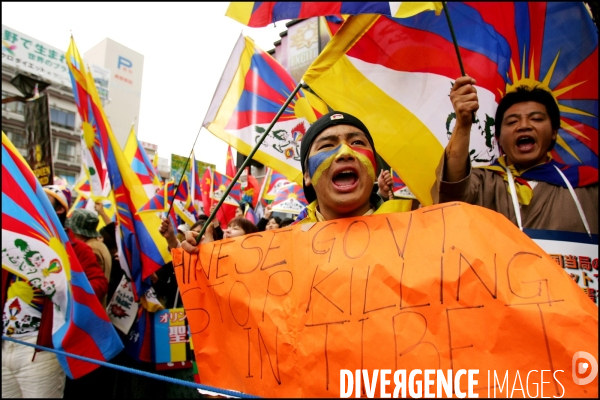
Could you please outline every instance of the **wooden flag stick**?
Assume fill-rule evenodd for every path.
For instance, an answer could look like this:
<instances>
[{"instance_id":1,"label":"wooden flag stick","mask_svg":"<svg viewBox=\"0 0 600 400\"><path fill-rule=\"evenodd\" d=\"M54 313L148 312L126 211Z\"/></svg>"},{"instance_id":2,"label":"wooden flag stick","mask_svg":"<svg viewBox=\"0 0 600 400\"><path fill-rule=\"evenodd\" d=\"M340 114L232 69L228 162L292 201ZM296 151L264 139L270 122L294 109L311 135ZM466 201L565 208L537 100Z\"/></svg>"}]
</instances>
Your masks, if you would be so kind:
<instances>
[{"instance_id":1,"label":"wooden flag stick","mask_svg":"<svg viewBox=\"0 0 600 400\"><path fill-rule=\"evenodd\" d=\"M269 126L259 139L254 147L247 157L243 164L238 169L237 173L221 198L213 211L209 216L198 236L197 243L198 245L207 228L214 218L217 212L225 200L235 184L254 155L272 129L273 127L294 97L298 93L304 82L300 81L280 109Z\"/></svg>"}]
</instances>

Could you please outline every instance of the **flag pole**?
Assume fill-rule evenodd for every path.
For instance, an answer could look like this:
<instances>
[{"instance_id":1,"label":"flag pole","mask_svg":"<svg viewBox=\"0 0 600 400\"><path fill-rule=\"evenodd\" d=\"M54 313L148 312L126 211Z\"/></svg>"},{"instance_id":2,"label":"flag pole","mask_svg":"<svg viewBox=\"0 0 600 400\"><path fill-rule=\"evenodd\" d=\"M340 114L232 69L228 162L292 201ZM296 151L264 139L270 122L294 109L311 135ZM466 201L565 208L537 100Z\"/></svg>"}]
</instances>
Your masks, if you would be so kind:
<instances>
[{"instance_id":1,"label":"flag pole","mask_svg":"<svg viewBox=\"0 0 600 400\"><path fill-rule=\"evenodd\" d=\"M443 9L448 23L451 35L457 56L462 76L466 76L464 69L464 68L457 41L453 27L448 10L446 6L446 2L442 2Z\"/></svg>"},{"instance_id":2,"label":"flag pole","mask_svg":"<svg viewBox=\"0 0 600 400\"><path fill-rule=\"evenodd\" d=\"M453 42L458 61L462 76L466 76L462 60L460 53L459 48L455 34L448 10L445 1L442 1L443 10L446 17ZM472 113L472 122L475 122L476 116L474 110Z\"/></svg>"},{"instance_id":3,"label":"flag pole","mask_svg":"<svg viewBox=\"0 0 600 400\"><path fill-rule=\"evenodd\" d=\"M194 151L195 145L199 136L201 129L200 129L196 137L189 156L182 171L182 173L174 192L173 198L170 203L169 209L166 217L168 218L172 209L178 190L179 187L186 173L187 168ZM165 185L166 189L167 185Z\"/></svg>"},{"instance_id":4,"label":"flag pole","mask_svg":"<svg viewBox=\"0 0 600 400\"><path fill-rule=\"evenodd\" d=\"M269 126L259 139L254 147L238 170L235 176L215 208L208 218L199 234L197 241L198 245L202 237L218 211L232 189L235 183L236 183L246 167L250 162L260 146L272 129L275 124L283 113L292 100L301 88L304 82L301 80L289 96L280 109Z\"/></svg>"}]
</instances>

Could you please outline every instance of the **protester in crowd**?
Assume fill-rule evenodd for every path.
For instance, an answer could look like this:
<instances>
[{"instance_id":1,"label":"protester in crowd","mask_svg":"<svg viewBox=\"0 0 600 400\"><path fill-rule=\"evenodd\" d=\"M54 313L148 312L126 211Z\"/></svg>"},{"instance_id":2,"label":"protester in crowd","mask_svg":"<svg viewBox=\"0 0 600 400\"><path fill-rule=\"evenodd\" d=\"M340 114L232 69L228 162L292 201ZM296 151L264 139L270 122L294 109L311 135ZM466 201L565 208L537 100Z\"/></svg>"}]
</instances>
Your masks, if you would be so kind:
<instances>
[{"instance_id":1,"label":"protester in crowd","mask_svg":"<svg viewBox=\"0 0 600 400\"><path fill-rule=\"evenodd\" d=\"M235 217L243 217L244 213L244 203L237 208L235 213Z\"/></svg>"},{"instance_id":2,"label":"protester in crowd","mask_svg":"<svg viewBox=\"0 0 600 400\"><path fill-rule=\"evenodd\" d=\"M106 212L106 210L102 202L100 201L96 201L94 206L95 210L102 219L105 225L109 225L112 221L111 219Z\"/></svg>"},{"instance_id":3,"label":"protester in crowd","mask_svg":"<svg viewBox=\"0 0 600 400\"><path fill-rule=\"evenodd\" d=\"M281 218L276 216L272 217L271 217L266 225L265 229L266 231L271 230L278 229L280 226L281 222Z\"/></svg>"},{"instance_id":4,"label":"protester in crowd","mask_svg":"<svg viewBox=\"0 0 600 400\"><path fill-rule=\"evenodd\" d=\"M282 219L280 224L279 227L281 228L286 227L290 225L294 222L294 219L292 218L286 218Z\"/></svg>"},{"instance_id":5,"label":"protester in crowd","mask_svg":"<svg viewBox=\"0 0 600 400\"><path fill-rule=\"evenodd\" d=\"M568 167L553 160L549 152L556 143L560 121L560 114L556 101L546 89L521 87L505 95L499 103L495 117L495 135L502 153L501 157L491 166L471 169L469 146L472 116L479 106L475 80L467 76L458 78L452 88L450 96L456 115L456 124L437 170L437 180L431 192L435 202L461 201L482 206L501 213L514 223L525 228L581 232L598 233L598 170L591 167Z\"/></svg>"},{"instance_id":6,"label":"protester in crowd","mask_svg":"<svg viewBox=\"0 0 600 400\"><path fill-rule=\"evenodd\" d=\"M227 228L224 233L223 239L225 239L243 236L249 234L258 232L258 228L250 221L243 217L236 217L229 223ZM212 227L209 227L206 231L200 243L207 243L216 240ZM187 240L195 240L200 232L191 231L186 234L186 241L182 242L182 246L187 243Z\"/></svg>"},{"instance_id":7,"label":"protester in crowd","mask_svg":"<svg viewBox=\"0 0 600 400\"><path fill-rule=\"evenodd\" d=\"M75 209L66 222L66 226L71 230L76 238L88 244L94 253L98 263L102 269L107 280L110 281L112 265L112 257L107 247L103 242L102 235L96 230L99 222L98 216L94 212L84 209ZM101 301L102 305L106 308L106 295Z\"/></svg>"},{"instance_id":8,"label":"protester in crowd","mask_svg":"<svg viewBox=\"0 0 600 400\"><path fill-rule=\"evenodd\" d=\"M3 267L2 274L3 335L12 336L22 341L47 347L52 347L53 304L49 297L50 288L11 274ZM43 351L39 353L33 348L3 340L2 361L2 397L63 397L65 385L66 376L54 353ZM100 299L106 295L107 281L90 247L76 237L68 227L66 231L74 251L96 295ZM66 187L54 185L43 187L62 225L65 225L66 214L71 202L71 193ZM34 268L42 255L29 249L28 243L15 243L16 249L22 252L22 260L24 264ZM9 326L8 322L12 316L11 309L18 306L24 314L23 323L17 328ZM35 302L31 301L35 297Z\"/></svg>"},{"instance_id":9,"label":"protester in crowd","mask_svg":"<svg viewBox=\"0 0 600 400\"><path fill-rule=\"evenodd\" d=\"M259 221L256 225L259 231L262 231L280 228L281 218L272 215L273 211L272 210L272 204L270 204L265 207L265 212L263 217Z\"/></svg>"},{"instance_id":10,"label":"protester in crowd","mask_svg":"<svg viewBox=\"0 0 600 400\"><path fill-rule=\"evenodd\" d=\"M403 211L410 211L411 202L402 200L391 200L384 202L373 190L376 178L377 164L375 147L369 129L357 118L341 111L333 111L320 118L310 126L303 138L301 145L301 164L303 172L305 196L310 203L299 216L296 223L317 222L343 218ZM198 252L194 233L188 232L182 246L188 252Z\"/></svg>"}]
</instances>

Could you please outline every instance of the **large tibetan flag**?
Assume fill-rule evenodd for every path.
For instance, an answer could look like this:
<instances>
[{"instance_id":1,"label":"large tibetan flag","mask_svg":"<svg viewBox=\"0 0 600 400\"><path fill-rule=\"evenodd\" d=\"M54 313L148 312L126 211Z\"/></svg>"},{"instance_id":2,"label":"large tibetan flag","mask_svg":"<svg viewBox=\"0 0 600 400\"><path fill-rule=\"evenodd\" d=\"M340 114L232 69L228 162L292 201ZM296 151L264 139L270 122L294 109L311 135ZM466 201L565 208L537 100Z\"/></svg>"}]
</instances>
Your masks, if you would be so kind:
<instances>
[{"instance_id":1,"label":"large tibetan flag","mask_svg":"<svg viewBox=\"0 0 600 400\"><path fill-rule=\"evenodd\" d=\"M52 345L57 350L106 362L120 352L123 347L118 335L103 309L78 261L67 236L46 194L25 160L2 132L2 268L19 279L8 288L3 308L15 304L13 318L5 322L5 330L16 334L27 321L22 320L28 310L34 310L43 304L44 296L53 303L52 324ZM55 354L65 372L71 378L78 378L96 369L98 365ZM3 272L3 280L9 276ZM36 260L29 263L29 259Z\"/></svg>"},{"instance_id":2,"label":"large tibetan flag","mask_svg":"<svg viewBox=\"0 0 600 400\"><path fill-rule=\"evenodd\" d=\"M278 189L283 186L291 183L285 176L269 168L263 180L263 183L261 188L260 197L261 201L264 206L273 201L276 197Z\"/></svg>"},{"instance_id":3,"label":"large tibetan flag","mask_svg":"<svg viewBox=\"0 0 600 400\"><path fill-rule=\"evenodd\" d=\"M275 199L272 204L272 211L276 211L286 213L299 214L308 204L304 194L303 187L295 183L290 183L279 188Z\"/></svg>"},{"instance_id":4,"label":"large tibetan flag","mask_svg":"<svg viewBox=\"0 0 600 400\"><path fill-rule=\"evenodd\" d=\"M296 86L290 74L271 56L257 47L250 38L240 36L229 59L204 121L203 126L216 136L228 143L242 154L248 155ZM327 106L310 92L300 90L283 113L253 158L262 163L281 172L291 180L302 183L302 176L300 162L300 142L309 125L322 115L327 113Z\"/></svg>"},{"instance_id":5,"label":"large tibetan flag","mask_svg":"<svg viewBox=\"0 0 600 400\"><path fill-rule=\"evenodd\" d=\"M84 122L84 130L94 133L94 143L98 144L107 166L117 206L117 233L120 263L125 273L133 283L133 289L136 302L150 286L150 276L156 271L172 259L164 243L164 238L159 234L160 218L154 213L137 214L137 210L149 201L141 182L124 155L105 115L91 73L87 72L72 37L66 57L80 113Z\"/></svg>"},{"instance_id":6,"label":"large tibetan flag","mask_svg":"<svg viewBox=\"0 0 600 400\"><path fill-rule=\"evenodd\" d=\"M225 15L243 24L252 27L263 27L280 20L291 19L304 19L317 16L325 16L347 14L351 15L362 14L377 14L400 18L410 17L421 12L431 10L439 14L442 8L441 2L231 2Z\"/></svg>"},{"instance_id":7,"label":"large tibetan flag","mask_svg":"<svg viewBox=\"0 0 600 400\"><path fill-rule=\"evenodd\" d=\"M432 204L430 190L435 180L435 171L453 128L455 117L448 95L454 79L461 75L449 29L446 19L433 13L422 13L410 18L398 19L383 16L361 15L349 18L302 78L330 107L351 113L361 119L372 133L378 153L401 175L404 181L423 205ZM597 32L583 3L448 3L466 73L476 79L480 106L471 134L471 159L474 165L487 165L498 156L498 146L494 137L494 117L498 102L504 93L522 85L543 87L551 91L559 105L562 115L557 145L553 151L553 157L566 164L583 164L597 167L598 79Z\"/></svg>"},{"instance_id":8,"label":"large tibetan flag","mask_svg":"<svg viewBox=\"0 0 600 400\"><path fill-rule=\"evenodd\" d=\"M90 185L90 189L92 197L97 198L107 197L111 189L111 185L105 157L102 151L101 144L96 132L95 128L91 122L94 118L92 111L88 104L87 100L89 96L83 84L78 84L76 76L71 73L70 76L73 89L73 94L77 108L82 120L82 164ZM76 46L70 46L73 62L78 66L74 68L78 70L80 65L84 72L83 61ZM81 80L85 80L85 74L81 76ZM72 44L74 43L71 37Z\"/></svg>"},{"instance_id":9,"label":"large tibetan flag","mask_svg":"<svg viewBox=\"0 0 600 400\"><path fill-rule=\"evenodd\" d=\"M135 133L133 124L123 152L126 159L129 163L141 182L148 197L151 198L161 186L161 181L146 151L141 144Z\"/></svg>"}]
</instances>

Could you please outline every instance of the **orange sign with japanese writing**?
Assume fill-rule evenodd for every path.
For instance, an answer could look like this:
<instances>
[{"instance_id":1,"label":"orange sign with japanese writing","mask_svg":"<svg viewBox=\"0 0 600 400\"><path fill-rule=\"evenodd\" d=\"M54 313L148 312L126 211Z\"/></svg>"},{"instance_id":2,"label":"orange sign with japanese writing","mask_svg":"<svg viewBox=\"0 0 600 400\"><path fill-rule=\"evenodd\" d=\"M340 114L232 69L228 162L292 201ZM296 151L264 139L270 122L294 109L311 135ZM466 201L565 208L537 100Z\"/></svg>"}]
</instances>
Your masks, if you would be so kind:
<instances>
[{"instance_id":1,"label":"orange sign with japanese writing","mask_svg":"<svg viewBox=\"0 0 600 400\"><path fill-rule=\"evenodd\" d=\"M474 391L480 397L489 397L492 388L500 398L517 387L516 397L542 390L543 396L598 397L598 377L586 385L575 384L571 366L576 352L586 352L598 358L598 308L546 253L502 215L483 208L462 203L451 203L423 208L412 212L369 216L288 227L202 245L200 255L191 255L179 249L173 250L173 262L193 338L201 383L265 397L340 397L340 370L407 370L479 370ZM456 389L466 392L466 379ZM501 388L494 383L498 376Z\"/></svg>"}]
</instances>

